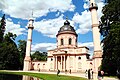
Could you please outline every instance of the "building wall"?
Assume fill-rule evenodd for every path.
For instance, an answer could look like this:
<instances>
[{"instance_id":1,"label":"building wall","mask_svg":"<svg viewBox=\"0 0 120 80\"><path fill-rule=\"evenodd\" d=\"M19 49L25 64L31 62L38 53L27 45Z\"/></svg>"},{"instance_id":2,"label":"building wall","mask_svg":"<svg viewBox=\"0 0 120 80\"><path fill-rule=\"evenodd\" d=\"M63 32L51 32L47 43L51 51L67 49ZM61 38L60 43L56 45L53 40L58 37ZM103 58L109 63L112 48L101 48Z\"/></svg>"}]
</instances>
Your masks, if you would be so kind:
<instances>
[{"instance_id":1,"label":"building wall","mask_svg":"<svg viewBox=\"0 0 120 80\"><path fill-rule=\"evenodd\" d=\"M66 69L69 71L71 68L71 71L75 72L84 71L85 71L85 70L90 68L90 64L89 66L90 62L91 61L87 61L90 59L87 59L88 51L89 50L85 47L78 47L74 48L63 48L59 50L63 51L67 51L66 55L67 54L70 54L66 56ZM48 51L48 55L47 64L49 65L49 69L52 70L57 70L55 69L54 69L55 63L56 65L55 60L55 56L54 58L53 54L58 54L58 56L59 56L63 55L59 52L61 51L54 51L57 50L58 49L55 49L55 50L52 50ZM57 60L58 60L58 67L59 65L58 70L60 68L59 63L61 61L59 57ZM52 68L50 67L51 63L53 65ZM64 61L62 58L63 62L64 64ZM80 56L80 60L79 58Z\"/></svg>"},{"instance_id":2,"label":"building wall","mask_svg":"<svg viewBox=\"0 0 120 80\"><path fill-rule=\"evenodd\" d=\"M90 69L91 67L90 63L92 63L92 61L91 61L86 57L89 57L88 50L89 50L88 48L84 46L80 47L78 47L77 42L77 34L76 36L75 32L71 31L62 31L61 33L60 31L58 35L57 33L57 48L52 50L49 50L48 53L48 57L46 62L33 62L34 64L34 69L39 69L39 68L44 70L51 71L55 71L59 69L62 71L66 71L65 70L69 71L71 70L73 72L77 72L82 71L82 72L86 70L86 69ZM61 40L61 39L63 39L63 45ZM70 40L68 39L71 39L71 43L69 43ZM44 63L44 67L43 69L43 65Z\"/></svg>"},{"instance_id":3,"label":"building wall","mask_svg":"<svg viewBox=\"0 0 120 80\"><path fill-rule=\"evenodd\" d=\"M33 67L33 70L42 71L46 71L47 69L47 62L45 61L33 61L32 63Z\"/></svg>"},{"instance_id":4,"label":"building wall","mask_svg":"<svg viewBox=\"0 0 120 80\"><path fill-rule=\"evenodd\" d=\"M61 34L63 35L59 35L57 38L57 46L58 48L69 47L76 47L77 45L77 40L75 35L73 34ZM72 40L72 44L70 46L69 43L69 38L73 39ZM61 45L61 39L63 39L63 45Z\"/></svg>"}]
</instances>

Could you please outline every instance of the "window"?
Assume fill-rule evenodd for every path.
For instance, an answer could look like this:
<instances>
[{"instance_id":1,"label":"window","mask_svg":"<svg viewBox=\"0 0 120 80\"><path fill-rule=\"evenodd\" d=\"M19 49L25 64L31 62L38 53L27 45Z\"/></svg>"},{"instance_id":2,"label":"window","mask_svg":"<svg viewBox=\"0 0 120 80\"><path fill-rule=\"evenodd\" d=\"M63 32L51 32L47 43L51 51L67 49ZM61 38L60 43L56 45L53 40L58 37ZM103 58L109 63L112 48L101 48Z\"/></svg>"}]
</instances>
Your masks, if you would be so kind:
<instances>
[{"instance_id":1,"label":"window","mask_svg":"<svg viewBox=\"0 0 120 80\"><path fill-rule=\"evenodd\" d=\"M69 66L70 64L70 68L73 68L74 62L72 61L74 61L72 57L68 58L70 59Z\"/></svg>"},{"instance_id":2,"label":"window","mask_svg":"<svg viewBox=\"0 0 120 80\"><path fill-rule=\"evenodd\" d=\"M53 61L52 57L51 60L52 61Z\"/></svg>"},{"instance_id":3,"label":"window","mask_svg":"<svg viewBox=\"0 0 120 80\"><path fill-rule=\"evenodd\" d=\"M89 55L86 55L86 58L89 59Z\"/></svg>"},{"instance_id":4,"label":"window","mask_svg":"<svg viewBox=\"0 0 120 80\"><path fill-rule=\"evenodd\" d=\"M64 43L63 39L61 39L61 45L65 45L62 43Z\"/></svg>"},{"instance_id":5,"label":"window","mask_svg":"<svg viewBox=\"0 0 120 80\"><path fill-rule=\"evenodd\" d=\"M81 62L78 62L78 69L81 69L82 67L82 66Z\"/></svg>"},{"instance_id":6,"label":"window","mask_svg":"<svg viewBox=\"0 0 120 80\"><path fill-rule=\"evenodd\" d=\"M70 39L69 37L69 45L71 45L72 41L71 37Z\"/></svg>"},{"instance_id":7,"label":"window","mask_svg":"<svg viewBox=\"0 0 120 80\"><path fill-rule=\"evenodd\" d=\"M54 64L50 63L50 69L53 69L53 65Z\"/></svg>"},{"instance_id":8,"label":"window","mask_svg":"<svg viewBox=\"0 0 120 80\"><path fill-rule=\"evenodd\" d=\"M78 57L78 60L82 59L80 58L82 57Z\"/></svg>"}]
</instances>

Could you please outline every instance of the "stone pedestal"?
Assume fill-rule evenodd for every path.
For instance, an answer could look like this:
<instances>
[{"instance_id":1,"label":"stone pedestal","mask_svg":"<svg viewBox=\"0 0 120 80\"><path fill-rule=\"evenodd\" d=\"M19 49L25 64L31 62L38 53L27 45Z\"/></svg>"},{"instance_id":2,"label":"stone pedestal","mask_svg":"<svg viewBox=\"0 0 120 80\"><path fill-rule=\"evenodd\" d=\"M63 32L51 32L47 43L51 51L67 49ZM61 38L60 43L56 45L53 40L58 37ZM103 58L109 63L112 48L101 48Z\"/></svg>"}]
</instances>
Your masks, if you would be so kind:
<instances>
[{"instance_id":1,"label":"stone pedestal","mask_svg":"<svg viewBox=\"0 0 120 80\"><path fill-rule=\"evenodd\" d=\"M31 60L30 56L26 56L24 60L24 69L22 70L26 71L30 71L31 67Z\"/></svg>"},{"instance_id":2,"label":"stone pedestal","mask_svg":"<svg viewBox=\"0 0 120 80\"><path fill-rule=\"evenodd\" d=\"M98 51L94 51L93 60L94 68L94 72L96 72L97 74L98 70L99 66L100 67L102 60L102 51L100 50Z\"/></svg>"}]
</instances>

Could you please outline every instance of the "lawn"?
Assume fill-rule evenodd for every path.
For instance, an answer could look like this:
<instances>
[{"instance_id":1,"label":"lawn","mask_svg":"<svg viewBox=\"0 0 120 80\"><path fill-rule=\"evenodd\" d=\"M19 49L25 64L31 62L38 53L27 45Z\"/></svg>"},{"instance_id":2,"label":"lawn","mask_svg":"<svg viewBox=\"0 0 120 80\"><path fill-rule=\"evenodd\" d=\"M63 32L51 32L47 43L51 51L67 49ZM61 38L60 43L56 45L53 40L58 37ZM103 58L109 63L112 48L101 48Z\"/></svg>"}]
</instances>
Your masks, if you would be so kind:
<instances>
[{"instance_id":1,"label":"lawn","mask_svg":"<svg viewBox=\"0 0 120 80\"><path fill-rule=\"evenodd\" d=\"M0 74L10 74L21 75L25 75L39 78L45 80L87 80L87 79L79 77L70 76L60 75L58 76L54 74L47 74L39 73L25 72L17 72L13 71L15 72L11 71L13 72L9 71L0 70Z\"/></svg>"}]
</instances>

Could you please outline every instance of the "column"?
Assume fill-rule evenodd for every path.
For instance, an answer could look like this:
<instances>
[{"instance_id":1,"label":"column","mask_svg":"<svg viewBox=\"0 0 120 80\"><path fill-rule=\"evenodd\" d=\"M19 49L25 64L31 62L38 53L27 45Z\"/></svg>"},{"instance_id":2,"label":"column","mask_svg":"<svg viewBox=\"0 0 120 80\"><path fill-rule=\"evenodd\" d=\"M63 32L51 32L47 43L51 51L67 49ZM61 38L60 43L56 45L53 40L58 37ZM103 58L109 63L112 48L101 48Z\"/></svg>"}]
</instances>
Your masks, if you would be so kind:
<instances>
[{"instance_id":1,"label":"column","mask_svg":"<svg viewBox=\"0 0 120 80\"><path fill-rule=\"evenodd\" d=\"M76 54L74 57L74 68L76 72Z\"/></svg>"},{"instance_id":2,"label":"column","mask_svg":"<svg viewBox=\"0 0 120 80\"><path fill-rule=\"evenodd\" d=\"M53 56L53 59L54 69L55 71L55 56Z\"/></svg>"},{"instance_id":3,"label":"column","mask_svg":"<svg viewBox=\"0 0 120 80\"><path fill-rule=\"evenodd\" d=\"M62 54L61 56L61 71L62 69Z\"/></svg>"},{"instance_id":4,"label":"column","mask_svg":"<svg viewBox=\"0 0 120 80\"><path fill-rule=\"evenodd\" d=\"M66 66L65 55L64 56L64 70L66 70Z\"/></svg>"},{"instance_id":5,"label":"column","mask_svg":"<svg viewBox=\"0 0 120 80\"><path fill-rule=\"evenodd\" d=\"M68 69L70 69L70 63L69 65L70 61L70 56L68 54Z\"/></svg>"},{"instance_id":6,"label":"column","mask_svg":"<svg viewBox=\"0 0 120 80\"><path fill-rule=\"evenodd\" d=\"M56 67L56 71L57 69L57 65L58 67L57 62L57 55L56 57L56 65L55 63Z\"/></svg>"}]
</instances>

